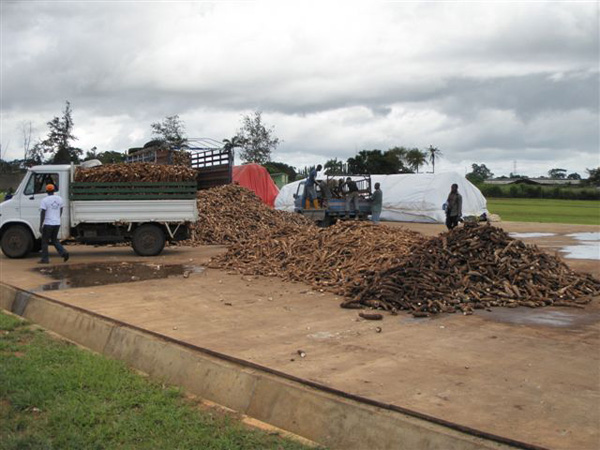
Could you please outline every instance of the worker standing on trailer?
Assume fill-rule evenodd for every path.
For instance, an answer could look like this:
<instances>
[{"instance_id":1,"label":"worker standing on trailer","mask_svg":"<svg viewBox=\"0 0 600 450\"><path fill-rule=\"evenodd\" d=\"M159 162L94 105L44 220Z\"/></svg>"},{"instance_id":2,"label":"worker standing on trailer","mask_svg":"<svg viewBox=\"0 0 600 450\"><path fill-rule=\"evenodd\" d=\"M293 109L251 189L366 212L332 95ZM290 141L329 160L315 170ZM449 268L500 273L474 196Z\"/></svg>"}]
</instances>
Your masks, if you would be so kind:
<instances>
[{"instance_id":1,"label":"worker standing on trailer","mask_svg":"<svg viewBox=\"0 0 600 450\"><path fill-rule=\"evenodd\" d=\"M62 198L54 193L55 189L54 184L48 184L46 187L47 196L41 201L40 208L40 232L42 236L42 254L39 263L45 264L49 264L48 244L52 243L65 262L69 259L69 254L63 247L58 239L58 234L60 227L64 203Z\"/></svg>"},{"instance_id":2,"label":"worker standing on trailer","mask_svg":"<svg viewBox=\"0 0 600 450\"><path fill-rule=\"evenodd\" d=\"M375 187L375 191L373 192L372 199L372 203L371 207L372 213L371 219L374 224L379 224L382 207L382 192L380 188L380 183L376 183L374 187Z\"/></svg>"},{"instance_id":3,"label":"worker standing on trailer","mask_svg":"<svg viewBox=\"0 0 600 450\"><path fill-rule=\"evenodd\" d=\"M345 218L347 219L349 218L350 208L351 202L354 207L354 211L356 212L355 219L358 220L359 214L359 197L358 188L356 182L351 179L351 177L347 177L346 182L344 183L347 188L347 191L345 201Z\"/></svg>"},{"instance_id":4,"label":"worker standing on trailer","mask_svg":"<svg viewBox=\"0 0 600 450\"><path fill-rule=\"evenodd\" d=\"M315 187L317 174L322 168L320 164L315 168L310 171L307 179L304 186L304 191L302 204L304 205L305 209L310 209L311 201L315 209L319 209L319 206Z\"/></svg>"},{"instance_id":5,"label":"worker standing on trailer","mask_svg":"<svg viewBox=\"0 0 600 450\"><path fill-rule=\"evenodd\" d=\"M341 178L338 180L338 184L336 188L336 193L337 197L341 199L344 198L345 194L345 183L343 178Z\"/></svg>"},{"instance_id":6,"label":"worker standing on trailer","mask_svg":"<svg viewBox=\"0 0 600 450\"><path fill-rule=\"evenodd\" d=\"M446 202L446 225L449 231L457 226L462 216L462 196L458 192L458 184L451 184L451 190Z\"/></svg>"}]
</instances>

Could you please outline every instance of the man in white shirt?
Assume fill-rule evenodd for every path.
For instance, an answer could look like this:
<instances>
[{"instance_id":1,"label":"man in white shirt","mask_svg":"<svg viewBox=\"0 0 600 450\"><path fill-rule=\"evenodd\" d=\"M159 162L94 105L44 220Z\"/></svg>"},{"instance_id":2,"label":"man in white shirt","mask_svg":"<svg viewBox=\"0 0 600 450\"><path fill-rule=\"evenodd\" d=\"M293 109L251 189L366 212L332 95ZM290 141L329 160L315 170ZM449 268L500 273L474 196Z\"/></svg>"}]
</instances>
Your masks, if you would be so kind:
<instances>
[{"instance_id":1,"label":"man in white shirt","mask_svg":"<svg viewBox=\"0 0 600 450\"><path fill-rule=\"evenodd\" d=\"M48 184L46 187L47 197L43 199L40 205L40 230L42 237L42 253L40 263L45 264L49 264L48 244L52 243L65 262L69 259L69 254L61 244L57 237L60 227L64 202L60 196L54 193L55 188L53 184Z\"/></svg>"}]
</instances>

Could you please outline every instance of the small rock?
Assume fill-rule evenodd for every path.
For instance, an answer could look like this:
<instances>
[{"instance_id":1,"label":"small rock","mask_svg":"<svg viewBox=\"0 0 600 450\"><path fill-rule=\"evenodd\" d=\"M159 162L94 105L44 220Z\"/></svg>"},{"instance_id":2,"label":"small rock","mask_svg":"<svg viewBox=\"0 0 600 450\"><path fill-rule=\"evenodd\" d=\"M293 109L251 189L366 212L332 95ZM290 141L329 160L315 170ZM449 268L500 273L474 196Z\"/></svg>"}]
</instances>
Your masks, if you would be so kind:
<instances>
[{"instance_id":1,"label":"small rock","mask_svg":"<svg viewBox=\"0 0 600 450\"><path fill-rule=\"evenodd\" d=\"M301 350L297 350L298 356L299 354L301 358L303 358L307 355L306 354L305 352Z\"/></svg>"}]
</instances>

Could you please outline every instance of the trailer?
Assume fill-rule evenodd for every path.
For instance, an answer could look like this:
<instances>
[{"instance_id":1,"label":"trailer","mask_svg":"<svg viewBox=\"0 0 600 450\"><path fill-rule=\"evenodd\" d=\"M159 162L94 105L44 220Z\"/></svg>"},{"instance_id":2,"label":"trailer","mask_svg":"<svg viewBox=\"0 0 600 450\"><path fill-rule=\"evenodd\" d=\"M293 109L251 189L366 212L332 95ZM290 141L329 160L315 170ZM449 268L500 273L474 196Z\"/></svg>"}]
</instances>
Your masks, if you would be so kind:
<instances>
[{"instance_id":1,"label":"trailer","mask_svg":"<svg viewBox=\"0 0 600 450\"><path fill-rule=\"evenodd\" d=\"M340 180L345 180L347 176L336 176L328 175L326 179L317 179L315 185L319 209L307 208L303 201L305 186L305 182L300 182L294 195L294 211L314 221L318 225L324 227L332 225L339 220L347 220L351 219L362 220L366 220L372 213L372 192L371 179L370 175L355 175L350 177L357 183L359 196L358 199L358 211L352 210L346 211L346 204L345 193L340 184Z\"/></svg>"},{"instance_id":2,"label":"trailer","mask_svg":"<svg viewBox=\"0 0 600 450\"><path fill-rule=\"evenodd\" d=\"M213 187L232 183L234 157L232 149L221 147L220 143L211 139L196 140L192 139L191 142L198 141L196 146L187 146L183 148L171 148L163 144L152 145L132 152L125 157L125 163L146 162L167 165L183 164L193 168L197 174L196 181L198 190L209 189ZM156 142L152 140L149 144Z\"/></svg>"}]
</instances>

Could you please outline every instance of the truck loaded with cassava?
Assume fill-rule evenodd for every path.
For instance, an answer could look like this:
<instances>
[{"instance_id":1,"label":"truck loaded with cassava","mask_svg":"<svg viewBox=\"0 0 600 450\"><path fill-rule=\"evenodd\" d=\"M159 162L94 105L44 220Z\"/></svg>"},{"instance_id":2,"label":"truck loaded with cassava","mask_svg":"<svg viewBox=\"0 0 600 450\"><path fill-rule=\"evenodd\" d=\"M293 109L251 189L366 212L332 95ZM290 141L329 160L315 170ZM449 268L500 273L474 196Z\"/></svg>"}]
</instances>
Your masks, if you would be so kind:
<instances>
[{"instance_id":1,"label":"truck loaded with cassava","mask_svg":"<svg viewBox=\"0 0 600 450\"><path fill-rule=\"evenodd\" d=\"M137 162L133 159L127 164L106 165L98 167L99 163L85 163L80 166L70 165L43 165L31 167L12 197L0 204L0 245L3 252L8 258L21 258L41 247L41 235L39 229L41 200L46 196L46 185L53 184L56 194L63 198L64 205L58 239L95 245L124 242L130 243L137 254L143 256L152 256L160 254L166 243L188 239L190 227L198 218L196 199L196 190L231 182L232 152L218 150L197 153L191 157L194 167L179 166L160 166L151 162ZM146 159L153 155L145 151ZM155 150L154 158L161 155Z\"/></svg>"}]
</instances>

